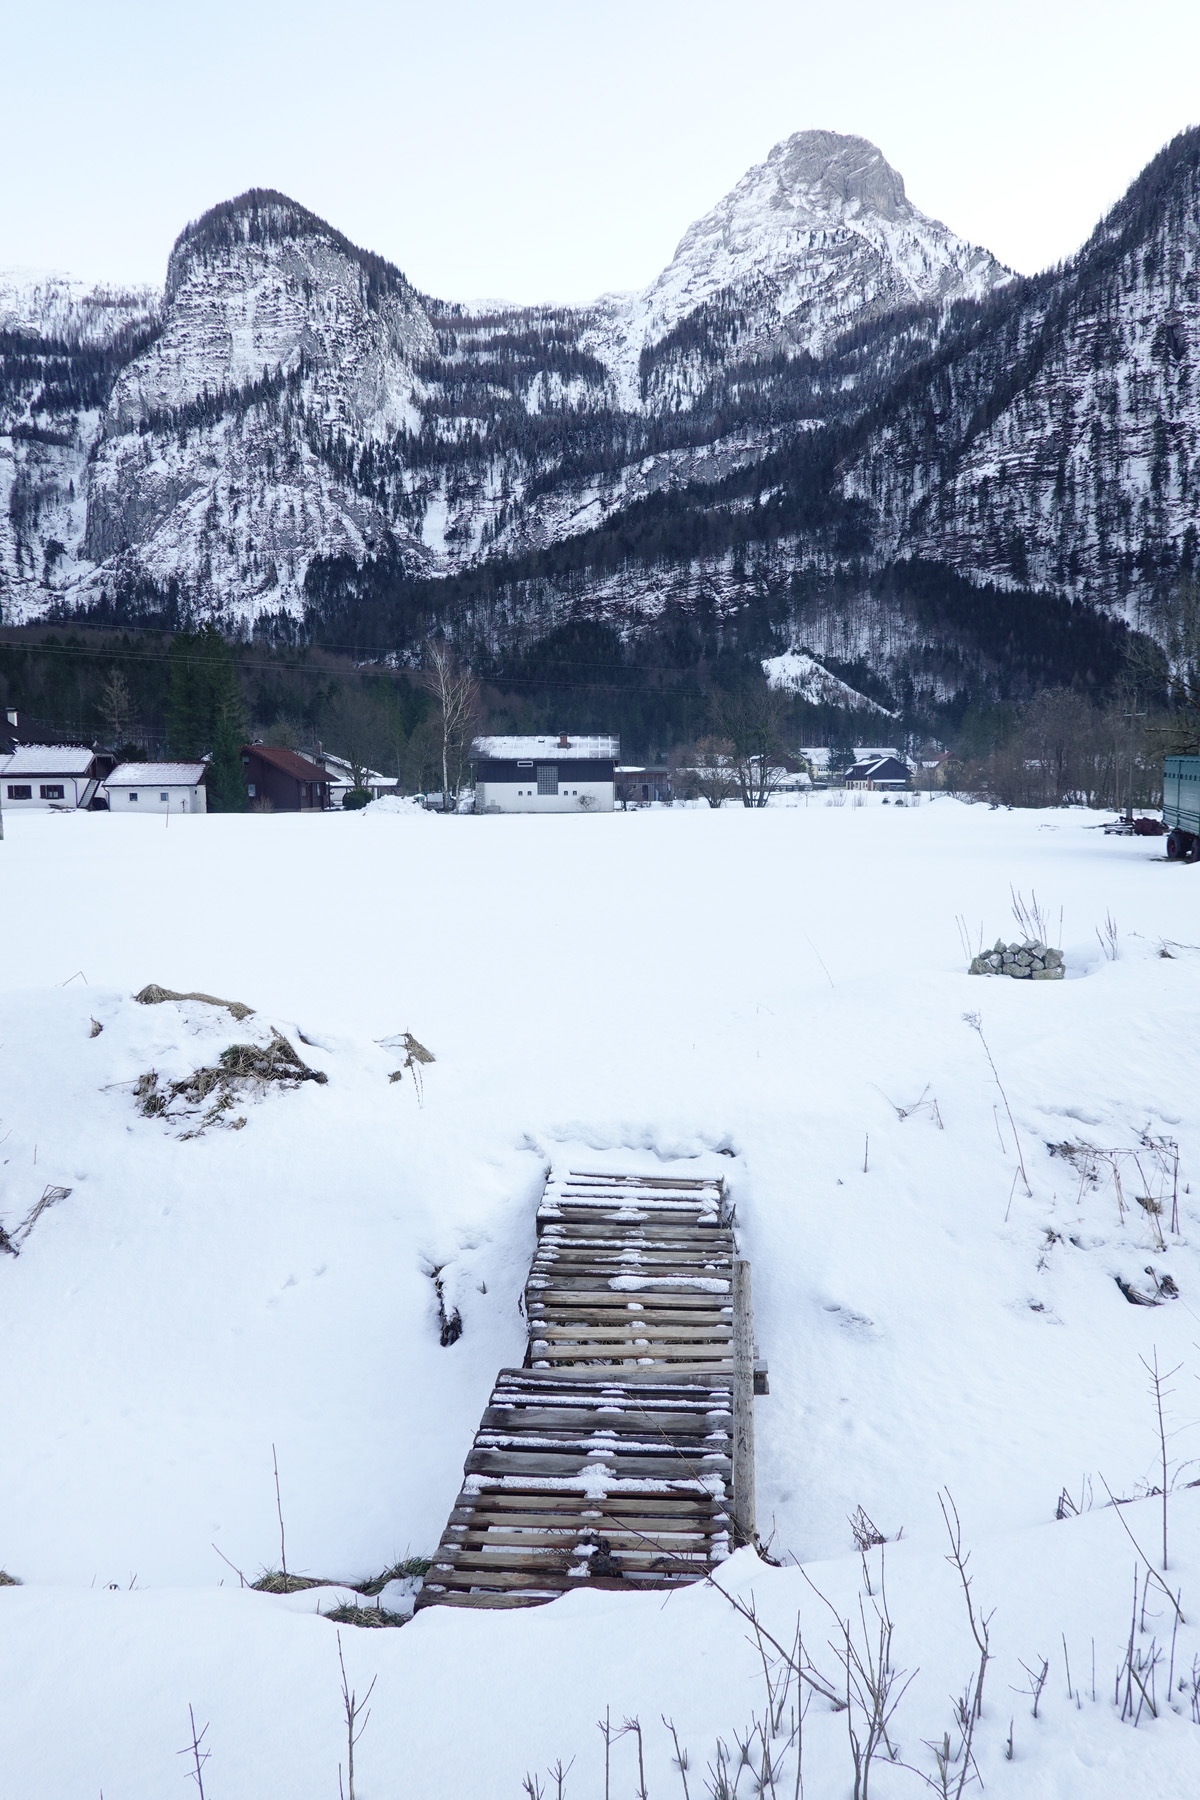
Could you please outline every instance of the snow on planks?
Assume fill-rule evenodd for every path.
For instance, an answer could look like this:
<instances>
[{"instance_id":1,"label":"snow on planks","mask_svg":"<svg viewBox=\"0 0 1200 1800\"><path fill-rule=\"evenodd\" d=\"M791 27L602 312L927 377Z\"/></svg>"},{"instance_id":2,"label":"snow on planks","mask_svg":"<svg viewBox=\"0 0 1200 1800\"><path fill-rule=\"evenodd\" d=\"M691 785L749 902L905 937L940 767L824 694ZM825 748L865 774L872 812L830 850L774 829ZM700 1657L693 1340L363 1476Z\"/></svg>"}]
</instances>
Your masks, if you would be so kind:
<instances>
[{"instance_id":1,"label":"snow on planks","mask_svg":"<svg viewBox=\"0 0 1200 1800\"><path fill-rule=\"evenodd\" d=\"M734 1541L753 1534L752 1348L747 1265L735 1264L732 1226L722 1180L669 1173L653 1176L572 1170L548 1181L537 1216L538 1246L524 1293L530 1341L524 1369L501 1371L466 1464L464 1483L416 1603L493 1607L541 1604L579 1586L667 1588L701 1578L727 1555Z\"/></svg>"}]
</instances>

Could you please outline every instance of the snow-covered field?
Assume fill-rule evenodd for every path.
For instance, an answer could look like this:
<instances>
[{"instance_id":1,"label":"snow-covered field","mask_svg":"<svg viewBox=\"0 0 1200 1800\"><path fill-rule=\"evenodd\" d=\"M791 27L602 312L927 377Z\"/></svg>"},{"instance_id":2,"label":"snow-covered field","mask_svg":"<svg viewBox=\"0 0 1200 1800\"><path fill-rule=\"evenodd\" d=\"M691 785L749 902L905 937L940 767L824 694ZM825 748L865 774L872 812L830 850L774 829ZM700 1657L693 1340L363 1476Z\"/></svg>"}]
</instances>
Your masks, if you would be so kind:
<instances>
[{"instance_id":1,"label":"snow-covered field","mask_svg":"<svg viewBox=\"0 0 1200 1800\"><path fill-rule=\"evenodd\" d=\"M826 806L557 818L447 818L372 808L351 816L132 820L102 815L10 816L0 854L0 1221L21 1252L0 1262L0 1564L25 1585L0 1588L0 1794L147 1800L185 1793L189 1703L208 1730L207 1800L332 1796L346 1755L331 1595L244 1592L218 1550L250 1578L280 1562L272 1447L278 1460L289 1569L357 1581L436 1544L495 1370L522 1359L521 1291L544 1169L568 1142L652 1157L724 1152L772 1384L757 1406L759 1524L782 1568L739 1552L721 1576L788 1643L799 1612L812 1661L836 1681L833 1619L804 1577L854 1620L879 1592L879 1549L860 1562L846 1516L861 1505L885 1534L894 1662L914 1676L869 1783L879 1800L918 1794L976 1657L947 1551L938 1490L954 1495L993 1652L974 1749L989 1793L1102 1800L1195 1794L1200 1750L1190 1691L1200 1633L1200 1362L1200 872L1164 862L1161 840L1106 838L1086 813L1008 814L954 802ZM575 1756L566 1800L604 1794L600 1718L641 1717L652 1800L683 1792L663 1714L675 1720L699 1797L718 1736L730 1746L766 1708L761 1663L729 1601L705 1586L666 1596L581 1592L524 1614L431 1609L400 1630L340 1632L358 1691L379 1676L355 1766L360 1800L520 1797L523 1774ZM133 1085L151 1069L162 1087L277 1028L326 1080L246 1099L194 1137L197 1120L142 1116ZM1137 1542L1161 1563L1161 1502L1106 1503L1156 1485L1157 1427L1142 1359L1169 1369L1170 1583L1185 1623L1152 1582L1134 1655L1164 1654L1136 1730L1112 1703L1129 1636ZM1042 902L1067 955L1067 980L1034 984L968 978L957 926L1014 939L1010 886ZM1092 1186L1049 1143L1133 1149L1142 1133L1179 1142L1179 1233L1137 1204L1162 1163L1121 1159L1124 1216L1107 1170ZM804 1792L831 1800L854 1791L845 1717L816 1698L804 1721ZM248 1002L245 1022L200 1003L134 1004L146 982ZM433 1051L421 1104L401 1052L378 1043L408 1030ZM613 1746L611 1795L636 1793L636 1741ZM449 1349L439 1343L437 1274L465 1329ZM1007 1107L969 1014L978 1014L1013 1116L1032 1195L1024 1193ZM1024 1673L1050 1661L1036 1721ZM1116 961L1097 941L1109 914L1118 928ZM70 1190L19 1234L45 1191ZM1054 1518L1065 1485L1082 1516Z\"/></svg>"}]
</instances>

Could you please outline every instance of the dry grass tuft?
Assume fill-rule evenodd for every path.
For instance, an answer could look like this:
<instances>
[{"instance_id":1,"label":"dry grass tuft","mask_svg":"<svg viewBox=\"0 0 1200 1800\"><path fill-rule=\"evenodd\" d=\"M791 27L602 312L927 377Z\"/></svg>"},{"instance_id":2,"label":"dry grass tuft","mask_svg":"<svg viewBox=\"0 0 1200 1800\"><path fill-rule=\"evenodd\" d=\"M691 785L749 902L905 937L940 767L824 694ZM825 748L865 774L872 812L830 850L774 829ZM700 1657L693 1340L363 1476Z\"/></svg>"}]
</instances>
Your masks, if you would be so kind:
<instances>
[{"instance_id":1,"label":"dry grass tuft","mask_svg":"<svg viewBox=\"0 0 1200 1800\"><path fill-rule=\"evenodd\" d=\"M396 1628L408 1623L408 1616L374 1607L344 1604L320 1615L328 1620L337 1624L345 1623L363 1628Z\"/></svg>"},{"instance_id":2,"label":"dry grass tuft","mask_svg":"<svg viewBox=\"0 0 1200 1800\"><path fill-rule=\"evenodd\" d=\"M226 1009L238 1021L253 1015L254 1009L242 1002L225 1000L200 992L176 992L152 983L146 986L134 996L136 1002L147 1005L173 1001L195 1001Z\"/></svg>"},{"instance_id":3,"label":"dry grass tuft","mask_svg":"<svg viewBox=\"0 0 1200 1800\"><path fill-rule=\"evenodd\" d=\"M288 1594L333 1585L338 1585L323 1579L307 1577L272 1570L266 1571L250 1585L254 1590L272 1594Z\"/></svg>"}]
</instances>

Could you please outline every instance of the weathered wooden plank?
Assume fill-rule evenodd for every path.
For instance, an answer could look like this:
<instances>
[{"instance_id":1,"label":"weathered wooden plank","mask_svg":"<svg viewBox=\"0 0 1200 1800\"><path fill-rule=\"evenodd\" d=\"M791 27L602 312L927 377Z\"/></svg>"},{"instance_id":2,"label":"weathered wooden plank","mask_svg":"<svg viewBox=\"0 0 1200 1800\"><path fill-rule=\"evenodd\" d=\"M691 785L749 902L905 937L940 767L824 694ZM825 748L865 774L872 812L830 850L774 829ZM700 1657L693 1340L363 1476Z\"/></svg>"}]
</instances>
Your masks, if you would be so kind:
<instances>
[{"instance_id":1,"label":"weathered wooden plank","mask_svg":"<svg viewBox=\"0 0 1200 1800\"><path fill-rule=\"evenodd\" d=\"M669 1479L683 1466L704 1474L715 1473L728 1478L733 1464L728 1456L701 1456L692 1458L669 1454L623 1456L615 1452L589 1456L558 1454L546 1451L525 1454L507 1450L480 1448L469 1453L466 1466L468 1473L562 1476L579 1474L585 1466L590 1470L610 1468L612 1472L653 1479Z\"/></svg>"},{"instance_id":2,"label":"weathered wooden plank","mask_svg":"<svg viewBox=\"0 0 1200 1800\"><path fill-rule=\"evenodd\" d=\"M756 1543L754 1447L754 1341L750 1265L745 1260L735 1263L735 1305L736 1339L734 1366L733 1516L737 1533L742 1543Z\"/></svg>"}]
</instances>

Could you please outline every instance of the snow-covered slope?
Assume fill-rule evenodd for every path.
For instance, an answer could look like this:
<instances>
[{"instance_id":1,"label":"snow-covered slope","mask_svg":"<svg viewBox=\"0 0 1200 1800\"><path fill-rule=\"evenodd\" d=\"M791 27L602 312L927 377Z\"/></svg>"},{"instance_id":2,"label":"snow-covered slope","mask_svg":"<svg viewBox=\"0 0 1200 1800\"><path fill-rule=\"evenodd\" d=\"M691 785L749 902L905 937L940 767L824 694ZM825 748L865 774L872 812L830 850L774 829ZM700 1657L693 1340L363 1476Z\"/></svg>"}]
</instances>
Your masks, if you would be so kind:
<instances>
[{"instance_id":1,"label":"snow-covered slope","mask_svg":"<svg viewBox=\"0 0 1200 1800\"><path fill-rule=\"evenodd\" d=\"M940 559L979 579L1039 587L1125 609L1151 629L1162 626L1177 581L1194 573L1199 558L1196 462L1200 442L1200 131L1184 132L1154 159L1074 258L1061 268L1020 286L987 323L946 346L922 383L913 383L882 408L847 461L843 492L868 501L878 521L877 554L883 559L898 549Z\"/></svg>"},{"instance_id":2,"label":"snow-covered slope","mask_svg":"<svg viewBox=\"0 0 1200 1800\"><path fill-rule=\"evenodd\" d=\"M0 1219L21 1252L0 1257L0 1565L26 1585L0 1591L4 1793L156 1800L183 1790L189 1702L213 1752L204 1780L213 1800L334 1794L345 1744L330 1590L285 1598L244 1591L213 1545L250 1578L280 1560L271 1446L278 1457L288 1568L344 1583L431 1548L446 1518L497 1366L521 1359L526 1329L518 1305L545 1163L572 1142L641 1160L699 1154L727 1168L772 1391L756 1403L759 1520L784 1568L735 1559L722 1576L788 1645L799 1613L812 1662L831 1673L837 1630L790 1557L857 1627L880 1593L878 1549L861 1563L847 1518L861 1505L885 1535L896 1666L916 1675L893 1723L900 1761L877 1768L880 1800L916 1800L963 1684L977 1665L937 1499L953 1494L992 1651L976 1750L987 1793L1019 1800L1191 1800L1200 1741L1189 1689L1200 1646L1200 1494L1192 1481L1200 1253L1200 954L1193 950L1196 871L1166 864L1156 840L1106 838L1087 813L997 813L943 799L906 805L672 811L559 820L439 818L419 812L137 820L99 814L10 817L1 849L8 915L38 924L0 964ZM341 1631L358 1694L380 1675L355 1767L362 1800L520 1800L522 1774L578 1757L564 1800L604 1792L598 1718L642 1720L651 1796L682 1795L661 1714L676 1718L698 1796L716 1743L765 1715L761 1668L746 1625L711 1588L676 1595L576 1594L530 1616L430 1611L399 1631ZM276 1027L326 1081L241 1101L206 1128L140 1112L136 1083L152 1068L163 1085ZM1156 1716L1122 1723L1113 1682L1129 1641L1134 1546L1161 1562L1157 1426L1142 1361L1157 1355L1169 1383L1170 1569L1184 1624L1152 1581L1133 1646L1155 1669ZM1010 937L1013 886L1063 918L1067 980L1038 985L968 977L954 916ZM853 1792L845 1718L816 1697L804 1717L805 1792L833 1800ZM1178 1220L1137 1203L1164 1193L1144 1137L1179 1142ZM422 1104L381 1041L407 1028L430 1047ZM147 980L250 1002L244 1021L197 1002L134 1003ZM1123 1194L1063 1153L1081 1144L1131 1152ZM636 1743L614 1746L613 1795L635 1792ZM440 1346L437 1278L466 1329ZM313 922L343 918L351 895L358 955ZM1023 1671L1051 1663L1036 1722ZM1107 913L1118 921L1117 961L1096 940ZM1003 1095L967 1014L978 1014Z\"/></svg>"},{"instance_id":3,"label":"snow-covered slope","mask_svg":"<svg viewBox=\"0 0 1200 1800\"><path fill-rule=\"evenodd\" d=\"M851 711L873 712L889 717L896 716L877 702L862 694L834 675L809 653L793 649L763 661L762 667L770 687L798 696L812 704L831 705Z\"/></svg>"},{"instance_id":4,"label":"snow-covered slope","mask_svg":"<svg viewBox=\"0 0 1200 1800\"><path fill-rule=\"evenodd\" d=\"M0 270L0 332L23 332L69 344L106 348L131 327L140 330L155 324L161 311L162 293L150 287L122 288L89 283L63 272L13 268Z\"/></svg>"}]
</instances>

